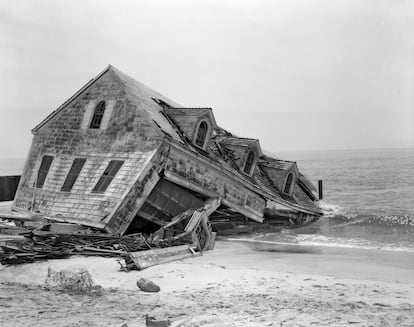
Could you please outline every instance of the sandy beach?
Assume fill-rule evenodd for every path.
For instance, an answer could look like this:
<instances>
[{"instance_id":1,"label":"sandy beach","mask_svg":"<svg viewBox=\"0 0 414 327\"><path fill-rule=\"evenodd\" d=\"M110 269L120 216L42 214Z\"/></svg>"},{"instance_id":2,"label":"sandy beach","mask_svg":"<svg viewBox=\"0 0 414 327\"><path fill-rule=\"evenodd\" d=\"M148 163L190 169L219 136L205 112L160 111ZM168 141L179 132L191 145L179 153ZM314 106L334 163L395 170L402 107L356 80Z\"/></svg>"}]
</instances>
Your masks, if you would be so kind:
<instances>
[{"instance_id":1,"label":"sandy beach","mask_svg":"<svg viewBox=\"0 0 414 327\"><path fill-rule=\"evenodd\" d=\"M74 257L64 260L56 260L12 267L0 266L0 320L3 326L123 326L145 326L145 314L161 320L169 319L173 326L399 326L414 326L414 253L395 253L384 251L358 250L323 247L306 247L222 240L217 242L215 250L206 252L203 256L149 268L143 271L120 272L117 259L94 257ZM94 282L104 288L104 295L95 295L71 294L47 290L43 286L48 267L59 270L85 266L92 275ZM162 287L160 293L145 293L137 289L136 282L141 277L148 278Z\"/></svg>"}]
</instances>

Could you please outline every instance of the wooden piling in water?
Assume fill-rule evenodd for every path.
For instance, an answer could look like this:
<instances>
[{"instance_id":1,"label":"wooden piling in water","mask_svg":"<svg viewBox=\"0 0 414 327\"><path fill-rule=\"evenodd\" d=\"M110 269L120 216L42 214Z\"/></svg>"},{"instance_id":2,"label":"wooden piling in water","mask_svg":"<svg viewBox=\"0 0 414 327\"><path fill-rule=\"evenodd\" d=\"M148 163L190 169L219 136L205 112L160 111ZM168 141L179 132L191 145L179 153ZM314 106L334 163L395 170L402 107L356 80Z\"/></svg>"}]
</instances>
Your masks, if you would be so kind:
<instances>
[{"instance_id":1,"label":"wooden piling in water","mask_svg":"<svg viewBox=\"0 0 414 327\"><path fill-rule=\"evenodd\" d=\"M322 180L318 180L318 186L319 200L322 200L323 198L323 182Z\"/></svg>"}]
</instances>

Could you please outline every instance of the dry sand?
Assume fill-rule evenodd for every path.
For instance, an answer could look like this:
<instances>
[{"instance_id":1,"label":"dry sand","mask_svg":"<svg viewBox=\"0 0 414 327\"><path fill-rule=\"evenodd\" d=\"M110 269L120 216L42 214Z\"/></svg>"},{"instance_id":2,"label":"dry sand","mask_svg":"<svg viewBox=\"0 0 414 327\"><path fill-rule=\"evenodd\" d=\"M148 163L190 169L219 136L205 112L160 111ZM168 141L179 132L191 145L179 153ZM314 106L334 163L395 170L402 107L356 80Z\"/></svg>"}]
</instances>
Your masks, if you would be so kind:
<instances>
[{"instance_id":1,"label":"dry sand","mask_svg":"<svg viewBox=\"0 0 414 327\"><path fill-rule=\"evenodd\" d=\"M118 272L119 266L116 259L95 257L74 257L64 260L55 260L13 267L0 267L0 326L122 326L125 322L129 326L145 326L144 315L149 314L161 319L169 319L173 326L384 326L414 326L414 253L390 253L370 251L301 247L267 244L218 241L215 250L196 258L149 268L141 272ZM56 269L68 269L76 267L87 267L95 282L105 288L103 296L74 294L46 290L42 287L49 267ZM141 277L149 278L161 287L161 293L143 293L136 288L136 280Z\"/></svg>"}]
</instances>

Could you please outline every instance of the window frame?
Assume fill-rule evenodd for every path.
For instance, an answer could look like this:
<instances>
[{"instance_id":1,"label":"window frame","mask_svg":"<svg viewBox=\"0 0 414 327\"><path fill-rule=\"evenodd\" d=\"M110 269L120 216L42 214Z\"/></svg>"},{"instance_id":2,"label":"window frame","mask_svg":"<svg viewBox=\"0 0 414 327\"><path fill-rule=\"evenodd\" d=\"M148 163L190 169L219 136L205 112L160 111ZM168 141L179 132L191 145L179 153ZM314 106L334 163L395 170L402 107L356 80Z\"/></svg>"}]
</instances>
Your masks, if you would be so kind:
<instances>
[{"instance_id":1,"label":"window frame","mask_svg":"<svg viewBox=\"0 0 414 327\"><path fill-rule=\"evenodd\" d=\"M54 160L54 156L50 155L43 155L43 156L36 175L36 179L34 185L35 188L42 189L44 185L48 175L51 167ZM45 161L45 159L49 159L50 157L50 162Z\"/></svg>"},{"instance_id":2,"label":"window frame","mask_svg":"<svg viewBox=\"0 0 414 327\"><path fill-rule=\"evenodd\" d=\"M123 165L124 164L124 160L111 160L107 165L105 169L99 179L92 190L91 193L98 194L103 194L108 188L119 171Z\"/></svg>"},{"instance_id":3,"label":"window frame","mask_svg":"<svg viewBox=\"0 0 414 327\"><path fill-rule=\"evenodd\" d=\"M209 136L210 126L209 122L206 120L201 120L197 125L196 134L195 132L194 139L194 145L204 150L208 141ZM204 136L203 145L197 144L197 142L200 130L200 126L204 123L206 127L205 135Z\"/></svg>"},{"instance_id":4,"label":"window frame","mask_svg":"<svg viewBox=\"0 0 414 327\"><path fill-rule=\"evenodd\" d=\"M243 173L249 176L251 176L254 169L254 164L256 159L256 155L254 151L252 150L250 150L247 155L243 167ZM246 166L247 168L248 164L250 165L248 173L246 170ZM249 163L249 159L251 158L251 160Z\"/></svg>"},{"instance_id":5,"label":"window frame","mask_svg":"<svg viewBox=\"0 0 414 327\"><path fill-rule=\"evenodd\" d=\"M70 168L67 174L64 182L62 186L60 191L63 192L71 192L71 191L79 176L86 162L86 158L74 158L74 159ZM80 167L81 168L76 169L75 162L81 162Z\"/></svg>"},{"instance_id":6,"label":"window frame","mask_svg":"<svg viewBox=\"0 0 414 327\"><path fill-rule=\"evenodd\" d=\"M97 103L94 109L94 111L91 119L89 125L89 129L100 129L103 119L106 109L107 105L105 100L102 100Z\"/></svg>"},{"instance_id":7,"label":"window frame","mask_svg":"<svg viewBox=\"0 0 414 327\"><path fill-rule=\"evenodd\" d=\"M285 180L285 181L283 189L283 193L290 195L291 195L292 191L292 187L294 184L294 179L295 177L293 172L289 172ZM288 185L289 180L289 176L290 178L291 176L290 185ZM286 192L286 187L289 186L288 192Z\"/></svg>"}]
</instances>

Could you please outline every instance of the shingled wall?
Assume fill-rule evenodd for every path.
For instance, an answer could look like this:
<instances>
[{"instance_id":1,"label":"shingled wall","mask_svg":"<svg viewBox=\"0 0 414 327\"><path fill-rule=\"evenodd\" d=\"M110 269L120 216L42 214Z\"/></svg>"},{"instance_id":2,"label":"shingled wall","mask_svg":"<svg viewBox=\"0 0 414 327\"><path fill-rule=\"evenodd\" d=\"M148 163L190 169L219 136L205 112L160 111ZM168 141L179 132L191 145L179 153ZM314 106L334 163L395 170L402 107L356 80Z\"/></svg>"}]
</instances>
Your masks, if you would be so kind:
<instances>
[{"instance_id":1,"label":"shingled wall","mask_svg":"<svg viewBox=\"0 0 414 327\"><path fill-rule=\"evenodd\" d=\"M134 182L146 163L149 157L160 144L162 138L154 128L145 111L140 108L140 103L132 103L126 96L123 85L108 71L92 85L36 131L26 163L14 204L15 209L32 210L49 215L61 215L65 217L90 219L99 221L108 216L117 203L128 189ZM91 192L110 160L125 160L124 164L104 194L95 194ZM103 130L89 129L85 117L95 104L104 99L111 107L106 112L103 123L107 125ZM86 162L71 192L64 192L60 191L74 158L85 158ZM33 187L43 155L53 155L54 159L42 189Z\"/></svg>"},{"instance_id":2,"label":"shingled wall","mask_svg":"<svg viewBox=\"0 0 414 327\"><path fill-rule=\"evenodd\" d=\"M265 201L262 197L246 188L246 187L237 183L234 178L230 178L220 171L212 168L211 166L194 156L183 155L181 151L175 148L171 148L167 163L167 169L172 172L183 177L186 180L219 195L230 203L240 207L252 210L261 216L265 207Z\"/></svg>"}]
</instances>

